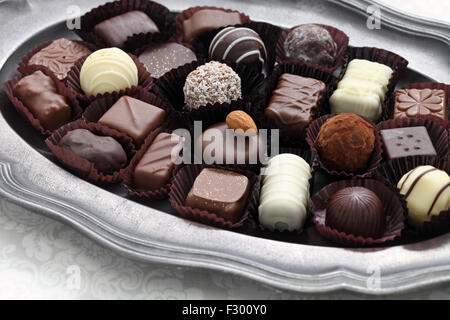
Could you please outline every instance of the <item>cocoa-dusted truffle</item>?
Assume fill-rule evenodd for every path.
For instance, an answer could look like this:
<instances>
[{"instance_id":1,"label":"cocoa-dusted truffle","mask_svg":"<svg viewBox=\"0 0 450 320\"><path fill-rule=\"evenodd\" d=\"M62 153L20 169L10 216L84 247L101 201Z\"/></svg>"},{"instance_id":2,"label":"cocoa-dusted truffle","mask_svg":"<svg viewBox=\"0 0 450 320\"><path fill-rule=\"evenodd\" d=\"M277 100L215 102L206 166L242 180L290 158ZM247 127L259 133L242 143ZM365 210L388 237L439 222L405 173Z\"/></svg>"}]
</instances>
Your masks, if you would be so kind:
<instances>
[{"instance_id":1,"label":"cocoa-dusted truffle","mask_svg":"<svg viewBox=\"0 0 450 320\"><path fill-rule=\"evenodd\" d=\"M352 234L356 236L370 237L375 239L381 237L385 230L386 226L383 204L377 195L372 191L363 187L347 187L336 192L331 198L327 206L326 213L325 224L330 227L346 234Z\"/></svg>"},{"instance_id":2,"label":"cocoa-dusted truffle","mask_svg":"<svg viewBox=\"0 0 450 320\"><path fill-rule=\"evenodd\" d=\"M370 123L357 115L353 114L342 113L327 120L321 127L318 135L314 143L315 146L318 151L320 158L327 168L331 170L339 170L355 172L366 168L369 159L373 151L375 142L374 126Z\"/></svg>"},{"instance_id":3,"label":"cocoa-dusted truffle","mask_svg":"<svg viewBox=\"0 0 450 320\"><path fill-rule=\"evenodd\" d=\"M235 100L241 98L241 78L235 73L233 69L226 65L215 61L210 62L198 67L187 76L183 90L186 105L189 110L196 109L207 104L222 103L230 103Z\"/></svg>"},{"instance_id":4,"label":"cocoa-dusted truffle","mask_svg":"<svg viewBox=\"0 0 450 320\"><path fill-rule=\"evenodd\" d=\"M287 59L295 62L313 64L325 67L329 67L333 66L337 53L337 46L335 42L328 31L322 27L314 24L304 24L292 29L287 36L284 45L285 55Z\"/></svg>"}]
</instances>

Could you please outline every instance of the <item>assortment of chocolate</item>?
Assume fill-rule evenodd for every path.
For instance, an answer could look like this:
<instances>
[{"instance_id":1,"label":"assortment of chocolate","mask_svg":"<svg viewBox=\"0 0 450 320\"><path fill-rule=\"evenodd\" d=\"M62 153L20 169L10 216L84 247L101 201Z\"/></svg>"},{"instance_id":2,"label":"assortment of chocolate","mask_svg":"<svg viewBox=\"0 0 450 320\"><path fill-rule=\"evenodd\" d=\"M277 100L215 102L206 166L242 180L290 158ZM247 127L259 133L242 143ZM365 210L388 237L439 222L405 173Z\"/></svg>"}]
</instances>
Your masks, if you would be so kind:
<instances>
[{"instance_id":1,"label":"assortment of chocolate","mask_svg":"<svg viewBox=\"0 0 450 320\"><path fill-rule=\"evenodd\" d=\"M54 133L46 142L64 150L55 156L70 169L78 166L70 159L85 158L100 174L117 174L130 194L151 199L168 198L180 214L208 224L230 227L244 225L248 211L259 227L270 232L301 232L312 215L320 234L333 241L350 245L378 243L399 237L403 226L403 207L398 204L406 198L408 212L407 221L418 229L439 215L446 224L450 201L450 179L447 170L424 165L405 173L396 186L378 179L366 183L380 164L392 161L407 161L416 157L449 155L441 147L448 139L448 85L400 89L394 92L396 80L407 62L397 55L374 48L347 48L348 37L341 31L325 25L305 24L279 32L264 32L265 24L259 24L240 12L210 7L196 7L185 10L172 21L163 7L148 1L134 3L121 0L119 5L103 6L86 15L86 29L77 33L87 42L59 39L42 45L24 57L19 69L23 76L5 83L4 87L16 109L24 111L47 132ZM192 142L194 152L203 155L201 168L177 162L183 154L186 139L173 131L180 125L193 131L193 121L188 115L196 111L208 125ZM160 81L174 79L183 85L182 110L173 103L174 97L159 88ZM273 129L272 122L278 129L283 142L281 154L266 158L271 150L262 129ZM345 179L337 186L330 184L317 193L312 206L315 171ZM422 125L408 125L408 119L424 117L445 128L438 140L436 131ZM87 112L96 113L94 121L84 114L82 122L71 122L80 116L69 100L76 95ZM401 126L380 129L375 123L388 119L388 115L405 122ZM296 146L297 142L310 145L312 158L307 160ZM338 80L329 72L341 64L345 52L345 62ZM259 78L272 81L273 85L257 87ZM142 90L158 99L145 99L135 91ZM99 131L79 123L94 122ZM158 8L161 17L149 14L152 8ZM147 87L142 87L141 78L145 72ZM136 50L136 39L146 39ZM358 184L344 178L361 178ZM194 67L180 76L192 62ZM124 140L129 141L132 147L124 147Z\"/></svg>"}]
</instances>

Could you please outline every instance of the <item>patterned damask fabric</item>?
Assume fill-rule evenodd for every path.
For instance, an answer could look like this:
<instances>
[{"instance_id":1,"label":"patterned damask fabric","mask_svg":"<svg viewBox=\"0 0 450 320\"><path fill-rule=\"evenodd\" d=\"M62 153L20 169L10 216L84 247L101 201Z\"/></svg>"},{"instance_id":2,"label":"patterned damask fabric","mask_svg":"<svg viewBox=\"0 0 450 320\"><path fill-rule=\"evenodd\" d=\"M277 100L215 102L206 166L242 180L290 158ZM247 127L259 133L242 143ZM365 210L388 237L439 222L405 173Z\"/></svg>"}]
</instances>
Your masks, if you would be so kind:
<instances>
[{"instance_id":1,"label":"patterned damask fabric","mask_svg":"<svg viewBox=\"0 0 450 320\"><path fill-rule=\"evenodd\" d=\"M123 257L110 250L98 245L72 228L6 201L0 198L0 299L356 299L372 297L346 292L336 292L328 294L301 294L275 289L247 279L220 272L150 263L137 262ZM385 296L378 298L431 298L450 299L450 284L444 284L437 287L403 295Z\"/></svg>"}]
</instances>

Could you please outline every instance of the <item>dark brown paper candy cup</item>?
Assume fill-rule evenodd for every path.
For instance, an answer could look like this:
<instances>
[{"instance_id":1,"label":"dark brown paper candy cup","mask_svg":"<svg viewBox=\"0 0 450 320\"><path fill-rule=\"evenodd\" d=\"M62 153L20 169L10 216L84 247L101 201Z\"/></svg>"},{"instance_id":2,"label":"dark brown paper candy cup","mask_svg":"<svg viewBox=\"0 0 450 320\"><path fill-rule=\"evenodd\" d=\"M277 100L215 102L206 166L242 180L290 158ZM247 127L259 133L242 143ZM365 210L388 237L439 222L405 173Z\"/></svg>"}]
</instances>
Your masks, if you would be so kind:
<instances>
[{"instance_id":1,"label":"dark brown paper candy cup","mask_svg":"<svg viewBox=\"0 0 450 320\"><path fill-rule=\"evenodd\" d=\"M211 226L230 229L242 226L250 213L256 210L259 197L258 180L259 178L253 172L224 166L208 165L202 165L195 164L182 167L176 174L173 179L169 197L170 202L173 208L184 218L192 220ZM247 205L241 218L238 222L227 221L213 213L185 206L186 198L196 178L203 168L219 168L239 173L247 176L250 181L250 189L247 201Z\"/></svg>"},{"instance_id":2,"label":"dark brown paper candy cup","mask_svg":"<svg viewBox=\"0 0 450 320\"><path fill-rule=\"evenodd\" d=\"M14 78L11 80L3 84L3 88L12 104L15 108L36 130L40 131L43 135L47 136L52 134L52 131L45 129L37 118L32 113L18 98L14 96L13 91L14 86L24 77L33 73L39 70L51 78L54 82L58 93L64 96L72 110L72 120L78 119L82 113L82 108L81 108L74 92L65 86L49 69L43 66L40 67L36 66L32 66L29 68L22 68L22 76Z\"/></svg>"},{"instance_id":3,"label":"dark brown paper candy cup","mask_svg":"<svg viewBox=\"0 0 450 320\"><path fill-rule=\"evenodd\" d=\"M323 81L326 86L326 90L319 101L318 106L313 111L313 120L321 116L329 113L329 107L328 100L335 87L337 79L330 74L319 69L306 65L286 64L276 65L274 70L266 82L265 91L262 99L259 99L255 104L256 113L260 113L259 117L265 117L268 125L272 129L280 129L274 120L264 115L264 111L268 106L273 92L277 87L279 79L282 74L287 73L304 77L312 78ZM280 143L284 146L306 148L308 147L304 137L291 137L283 136L280 132Z\"/></svg>"},{"instance_id":4,"label":"dark brown paper candy cup","mask_svg":"<svg viewBox=\"0 0 450 320\"><path fill-rule=\"evenodd\" d=\"M380 244L388 241L392 241L400 237L404 228L404 222L406 214L406 204L403 196L398 193L395 188L386 183L371 179L355 179L351 180L345 180L332 183L323 188L310 199L310 208L317 231L325 238L333 242L350 247L359 247ZM358 186L364 187L376 193L383 204L384 210L386 217L386 230L381 238L376 239L353 235L344 233L325 225L326 209L329 200L336 192L344 188Z\"/></svg>"},{"instance_id":5,"label":"dark brown paper candy cup","mask_svg":"<svg viewBox=\"0 0 450 320\"><path fill-rule=\"evenodd\" d=\"M168 127L171 120L172 109L165 100L153 94L142 88L138 87L134 87L120 92L115 92L111 94L106 94L92 101L86 109L82 115L82 119L88 122L96 122L123 96L127 96L132 97L160 108L166 110L166 118L161 127ZM138 145L135 146L139 147Z\"/></svg>"},{"instance_id":6,"label":"dark brown paper candy cup","mask_svg":"<svg viewBox=\"0 0 450 320\"><path fill-rule=\"evenodd\" d=\"M376 171L375 178L389 182L392 186L396 187L401 178L407 173L419 166L426 165L430 165L436 168L444 171L450 174L450 160L441 158L434 156L416 156L412 157L401 158L388 161L381 165ZM440 215L432 216L430 221L424 223L420 229L409 224L407 224L409 228L407 229L408 235L412 237L421 235L432 236L439 235L450 231L450 209L440 212Z\"/></svg>"},{"instance_id":7,"label":"dark brown paper candy cup","mask_svg":"<svg viewBox=\"0 0 450 320\"><path fill-rule=\"evenodd\" d=\"M110 92L102 94L98 94L97 96L86 96L81 88L80 79L80 75L81 69L84 63L87 58L87 56L77 61L77 63L72 67L67 76L65 80L65 84L76 93L78 98L85 103L89 103L95 99L110 94L115 92ZM137 67L138 73L138 86L146 90L150 90L154 84L153 79L150 74L145 67L135 55L129 54L133 60ZM122 93L127 89L123 89L118 93Z\"/></svg>"},{"instance_id":8,"label":"dark brown paper candy cup","mask_svg":"<svg viewBox=\"0 0 450 320\"><path fill-rule=\"evenodd\" d=\"M28 64L31 58L37 53L51 44L54 40L53 41L49 41L41 44L30 51L25 55L19 63L18 67L18 71L23 74L28 71L28 72L34 69L35 70L41 70L44 68L49 69L45 66L41 65L30 65ZM75 40L71 40L85 47L91 51L92 52L93 52L98 49L97 48L96 46L91 43ZM60 79L63 80L65 79Z\"/></svg>"},{"instance_id":9,"label":"dark brown paper candy cup","mask_svg":"<svg viewBox=\"0 0 450 320\"><path fill-rule=\"evenodd\" d=\"M122 176L122 185L127 191L129 195L150 200L161 200L167 198L170 191L171 183L172 178L176 173L180 167L179 165L176 165L172 171L170 179L166 185L158 189L149 191L143 191L136 189L134 182L134 172L137 165L153 142L157 135L162 132L170 132L161 128L158 128L149 134L145 141L141 147L136 153L131 160L129 166L123 171Z\"/></svg>"},{"instance_id":10,"label":"dark brown paper candy cup","mask_svg":"<svg viewBox=\"0 0 450 320\"><path fill-rule=\"evenodd\" d=\"M60 146L59 145L59 141L70 131L77 129L86 129L97 135L104 136L109 136L115 139L121 144L125 151L129 160L132 158L135 153L135 149L131 138L128 136L115 130L96 123L87 123L82 120L77 120L79 121L72 122L60 128L49 137L45 141L47 145L58 161L67 168L82 178L85 179L100 183L112 184L120 182L122 173L125 169L125 168L110 174L106 174L101 172L95 168L93 163L83 158Z\"/></svg>"},{"instance_id":11,"label":"dark brown paper candy cup","mask_svg":"<svg viewBox=\"0 0 450 320\"><path fill-rule=\"evenodd\" d=\"M446 119L442 119L442 118L431 115L427 115L427 117L434 117L437 121L441 123L441 125L447 128L449 127L450 111L450 85L442 83L432 82L424 82L420 83L416 83L410 84L401 89L432 89L443 90L447 99L446 102ZM395 97L395 93L392 93L389 103L389 108L385 117L388 119L393 118L394 111Z\"/></svg>"},{"instance_id":12,"label":"dark brown paper candy cup","mask_svg":"<svg viewBox=\"0 0 450 320\"><path fill-rule=\"evenodd\" d=\"M211 9L220 10L228 13L231 12L236 12L240 14L241 20L243 24L250 22L250 18L246 15L235 10L227 9L211 6L197 6L195 7L191 7L183 11L177 16L175 20L176 30L174 36L175 40L180 43L190 43L185 38L184 40L183 22L188 19L192 17L197 11L207 9Z\"/></svg>"},{"instance_id":13,"label":"dark brown paper candy cup","mask_svg":"<svg viewBox=\"0 0 450 320\"><path fill-rule=\"evenodd\" d=\"M315 25L322 27L328 31L335 42L337 46L337 54L333 66L329 67L320 66L316 65L310 65L314 67L331 73L337 69L342 63L348 46L349 40L348 36L342 31L336 28L327 25L317 24ZM276 43L276 60L279 64L286 63L295 64L295 61L287 59L285 54L284 45L286 39L290 31L299 26L295 26L295 27L288 29L282 31Z\"/></svg>"},{"instance_id":14,"label":"dark brown paper candy cup","mask_svg":"<svg viewBox=\"0 0 450 320\"><path fill-rule=\"evenodd\" d=\"M376 169L382 161L382 145L380 133L376 126L368 119L364 117L360 117L371 123L374 127L375 141L374 145L374 149L371 156L368 161L367 167L365 170L356 172L342 171L337 171L329 168L322 162L320 158L320 154L315 146L315 141L320 131L321 126L329 119L337 115L338 114L332 114L323 116L313 121L309 126L306 131L306 140L312 150L318 154L318 161L320 168L329 174L332 175L344 178L366 178L371 177Z\"/></svg>"},{"instance_id":15,"label":"dark brown paper candy cup","mask_svg":"<svg viewBox=\"0 0 450 320\"><path fill-rule=\"evenodd\" d=\"M199 108L189 111L185 108L183 88L188 74L200 66L204 64L204 59L189 63L172 70L156 80L153 90L156 94L165 98L179 115L191 123L195 120L202 120L209 117L211 112L229 112L236 109L242 109L243 105L248 109L253 98L252 92L263 80L262 75L254 72L256 70L238 66L232 66L235 72L240 76L241 80L242 94L243 98L227 103L208 104Z\"/></svg>"},{"instance_id":16,"label":"dark brown paper candy cup","mask_svg":"<svg viewBox=\"0 0 450 320\"><path fill-rule=\"evenodd\" d=\"M418 116L420 117L408 118L399 118L391 120L380 122L377 126L378 130L382 130L399 128L424 126L427 130L434 147L438 156L445 159L449 156L449 140L448 131L444 125L439 121L437 117L432 116L428 117ZM386 156L383 157L387 160Z\"/></svg>"},{"instance_id":17,"label":"dark brown paper candy cup","mask_svg":"<svg viewBox=\"0 0 450 320\"><path fill-rule=\"evenodd\" d=\"M160 34L145 33L135 34L127 39L123 49L131 50L134 47L127 47L132 46L137 43L137 41L145 39L149 41L160 38L169 39L175 30L173 18L168 9L164 6L155 2L146 0L118 0L120 1L110 2L93 9L81 17L81 28L74 31L81 38L86 41L94 44L99 48L103 48L108 47L104 40L96 34L93 30L96 24L111 18L125 13L131 11L141 11L147 14L155 23L160 31Z\"/></svg>"}]
</instances>

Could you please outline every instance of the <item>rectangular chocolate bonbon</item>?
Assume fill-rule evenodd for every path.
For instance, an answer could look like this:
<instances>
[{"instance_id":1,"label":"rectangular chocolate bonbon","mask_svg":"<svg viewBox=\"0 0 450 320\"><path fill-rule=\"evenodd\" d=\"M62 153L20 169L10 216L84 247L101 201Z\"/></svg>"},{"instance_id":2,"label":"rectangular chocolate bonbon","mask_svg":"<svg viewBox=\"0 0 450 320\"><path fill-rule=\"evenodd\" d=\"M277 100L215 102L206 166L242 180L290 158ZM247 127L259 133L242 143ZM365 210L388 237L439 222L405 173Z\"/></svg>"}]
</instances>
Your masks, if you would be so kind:
<instances>
[{"instance_id":1,"label":"rectangular chocolate bonbon","mask_svg":"<svg viewBox=\"0 0 450 320\"><path fill-rule=\"evenodd\" d=\"M433 115L446 120L446 108L447 98L444 90L434 89L400 89L395 92L394 114L394 118L413 117L421 115Z\"/></svg>"}]
</instances>

